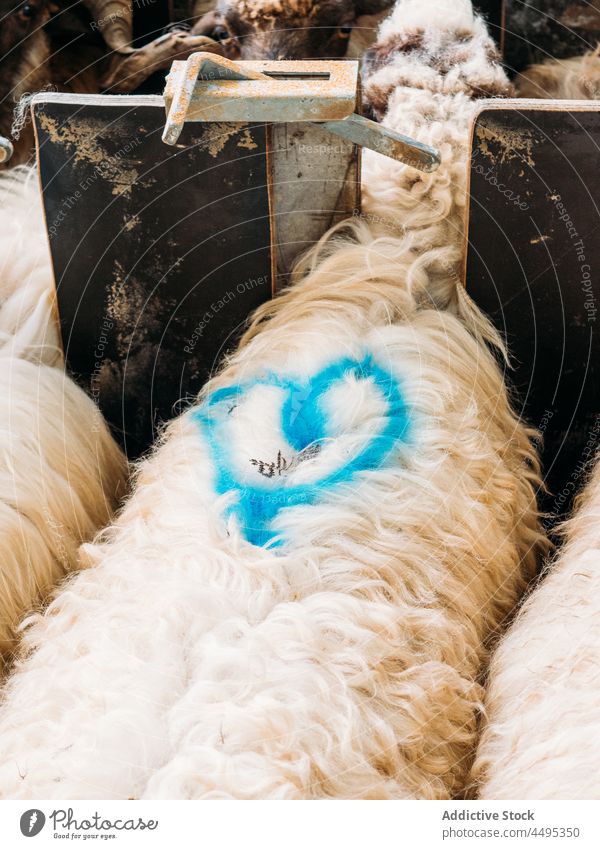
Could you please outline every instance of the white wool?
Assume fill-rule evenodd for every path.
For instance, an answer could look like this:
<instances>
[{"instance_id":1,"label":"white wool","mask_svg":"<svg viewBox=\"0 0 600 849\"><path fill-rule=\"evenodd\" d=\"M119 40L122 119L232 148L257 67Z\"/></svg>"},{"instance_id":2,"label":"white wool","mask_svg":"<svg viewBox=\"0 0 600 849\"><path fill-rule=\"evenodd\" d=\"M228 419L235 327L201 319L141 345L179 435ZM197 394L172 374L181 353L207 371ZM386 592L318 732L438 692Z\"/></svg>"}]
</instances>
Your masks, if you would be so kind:
<instances>
[{"instance_id":1,"label":"white wool","mask_svg":"<svg viewBox=\"0 0 600 849\"><path fill-rule=\"evenodd\" d=\"M393 238L373 242L366 228L356 227L357 244L325 245L314 259L315 271L259 312L240 349L201 397L220 387L251 381L273 371L282 376L309 376L339 356L361 358L366 351L400 381L413 424L409 443L400 445L387 467L364 473L315 504L282 509L275 523L285 542L278 550L258 547L245 540L236 515L225 512L235 494L218 495L206 435L189 410L171 424L155 454L141 464L136 489L120 517L96 545L83 547L85 570L73 576L43 616L34 616L24 637L27 655L8 683L0 713L0 793L6 798L446 798L462 791L474 748L481 691L477 679L486 658L486 643L513 605L533 572L540 543L534 491L539 482L536 457L527 434L510 409L501 374L493 358L453 315L419 306L399 273ZM230 434L231 450L252 476L257 450L272 459L283 446L269 408L277 399L250 395L230 412L244 436ZM363 440L382 407L378 392L350 380L338 389L349 407L339 423ZM309 461L312 479L321 472L318 455Z\"/></svg>"},{"instance_id":2,"label":"white wool","mask_svg":"<svg viewBox=\"0 0 600 849\"><path fill-rule=\"evenodd\" d=\"M426 175L414 168L367 150L363 158L363 216L376 231L392 233L403 238L406 260L411 266L411 276L426 276L429 293L440 306L456 306L457 291L461 288L466 241L465 234L466 193L471 122L480 104L477 98L508 95L512 90L499 61L499 55L482 19L473 13L470 0L399 0L389 18L382 23L376 44L367 56L364 72L364 93L366 105L384 125L437 149L442 162L435 172Z\"/></svg>"},{"instance_id":3,"label":"white wool","mask_svg":"<svg viewBox=\"0 0 600 849\"><path fill-rule=\"evenodd\" d=\"M481 797L487 799L600 799L600 723L599 719L600 687L600 464L595 472L566 528L566 544L528 601L495 653L491 667L486 702L486 721L473 775Z\"/></svg>"},{"instance_id":4,"label":"white wool","mask_svg":"<svg viewBox=\"0 0 600 849\"><path fill-rule=\"evenodd\" d=\"M2 356L0 374L0 666L9 661L17 646L17 627L24 616L41 604L64 576L76 566L78 545L91 538L110 518L118 499L125 491L125 461L94 403L60 369Z\"/></svg>"},{"instance_id":5,"label":"white wool","mask_svg":"<svg viewBox=\"0 0 600 849\"><path fill-rule=\"evenodd\" d=\"M52 365L62 365L61 345L55 310L54 281L37 172L33 169L22 166L0 174L0 356L18 356Z\"/></svg>"},{"instance_id":6,"label":"white wool","mask_svg":"<svg viewBox=\"0 0 600 849\"><path fill-rule=\"evenodd\" d=\"M108 522L120 497L125 494L126 462L94 403L63 373L61 348L55 309L54 283L36 172L23 167L0 174L0 670L9 663L17 648L19 621L32 610L39 609L64 576L76 567L78 545L89 540Z\"/></svg>"},{"instance_id":7,"label":"white wool","mask_svg":"<svg viewBox=\"0 0 600 849\"><path fill-rule=\"evenodd\" d=\"M353 28L345 58L357 60L362 58L366 50L375 42L377 35L379 26L389 13L389 8L383 11L373 14L362 15L357 18Z\"/></svg>"},{"instance_id":8,"label":"white wool","mask_svg":"<svg viewBox=\"0 0 600 849\"><path fill-rule=\"evenodd\" d=\"M409 30L413 28L424 28L435 37L435 33L443 37L449 32L460 27L472 28L474 20L474 15L471 0L399 0L395 5L390 15L382 22L379 33L379 41L395 34L401 30Z\"/></svg>"}]
</instances>

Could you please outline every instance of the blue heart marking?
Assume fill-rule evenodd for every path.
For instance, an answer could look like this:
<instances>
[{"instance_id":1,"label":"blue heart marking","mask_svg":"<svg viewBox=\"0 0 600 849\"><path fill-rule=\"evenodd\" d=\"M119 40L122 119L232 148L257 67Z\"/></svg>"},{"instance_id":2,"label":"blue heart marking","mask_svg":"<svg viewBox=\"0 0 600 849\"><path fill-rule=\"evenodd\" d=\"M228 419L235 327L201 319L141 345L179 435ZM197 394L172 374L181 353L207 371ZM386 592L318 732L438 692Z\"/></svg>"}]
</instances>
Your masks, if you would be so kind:
<instances>
[{"instance_id":1,"label":"blue heart marking","mask_svg":"<svg viewBox=\"0 0 600 849\"><path fill-rule=\"evenodd\" d=\"M343 358L327 366L310 379L292 378L270 373L250 381L221 388L209 395L202 404L192 412L192 417L200 426L207 443L215 471L214 486L218 495L236 491L238 499L229 509L237 517L241 530L247 541L256 546L281 545L282 541L272 529L272 522L281 510L296 506L317 503L343 484L353 482L359 473L381 469L389 462L398 443L407 441L409 426L408 412L397 378L376 363L369 354L361 360ZM282 389L286 395L281 411L281 427L284 438L295 451L300 452L337 436L322 403L327 391L349 376L369 381L379 389L387 405L384 425L354 457L316 482L291 486L284 477L279 487L251 485L240 481L233 463L229 444L223 424L233 405L237 405L250 390L258 385L274 386Z\"/></svg>"}]
</instances>

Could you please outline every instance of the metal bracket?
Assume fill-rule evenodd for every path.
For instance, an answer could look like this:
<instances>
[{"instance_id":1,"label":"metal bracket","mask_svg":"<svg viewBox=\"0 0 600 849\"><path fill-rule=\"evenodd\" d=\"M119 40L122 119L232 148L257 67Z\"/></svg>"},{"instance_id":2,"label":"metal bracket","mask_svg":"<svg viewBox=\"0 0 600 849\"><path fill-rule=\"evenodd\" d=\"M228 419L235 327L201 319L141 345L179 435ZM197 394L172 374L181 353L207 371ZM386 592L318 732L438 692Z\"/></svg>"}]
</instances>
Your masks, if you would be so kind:
<instances>
[{"instance_id":1,"label":"metal bracket","mask_svg":"<svg viewBox=\"0 0 600 849\"><path fill-rule=\"evenodd\" d=\"M186 121L269 122L278 123L307 121L321 124L331 132L351 142L406 163L419 170L429 172L437 168L441 159L435 149L354 113L358 83L358 63L349 61L325 61L235 62L216 55L199 52L191 55L186 62L174 62L164 92L167 116L163 137L165 144L176 144Z\"/></svg>"},{"instance_id":2,"label":"metal bracket","mask_svg":"<svg viewBox=\"0 0 600 849\"><path fill-rule=\"evenodd\" d=\"M10 140L0 135L0 164L4 164L10 160L13 154L14 150L12 143Z\"/></svg>"}]
</instances>

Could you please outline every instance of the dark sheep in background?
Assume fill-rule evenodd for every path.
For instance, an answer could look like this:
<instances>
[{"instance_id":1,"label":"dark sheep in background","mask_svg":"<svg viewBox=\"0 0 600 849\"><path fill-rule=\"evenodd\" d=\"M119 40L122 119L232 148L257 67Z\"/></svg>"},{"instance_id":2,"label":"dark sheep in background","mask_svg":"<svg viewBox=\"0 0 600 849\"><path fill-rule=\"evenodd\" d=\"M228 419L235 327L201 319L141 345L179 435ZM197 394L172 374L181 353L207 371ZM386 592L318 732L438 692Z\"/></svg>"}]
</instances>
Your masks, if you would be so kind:
<instances>
[{"instance_id":1,"label":"dark sheep in background","mask_svg":"<svg viewBox=\"0 0 600 849\"><path fill-rule=\"evenodd\" d=\"M27 0L19 3L14 0L0 0L0 138L10 136L15 105L23 95L49 88L61 91L96 93L105 90L122 93L132 92L155 71L168 68L174 59L185 59L192 52L202 50L221 52L220 46L205 37L185 32L170 32L139 48L133 48L133 5L130 0L86 0L73 4L66 0ZM27 157L32 145L32 131L28 127L18 142L11 164L15 164ZM0 164L8 146L0 143Z\"/></svg>"},{"instance_id":2,"label":"dark sheep in background","mask_svg":"<svg viewBox=\"0 0 600 849\"><path fill-rule=\"evenodd\" d=\"M197 34L209 36L220 43L229 59L275 59L339 58L346 55L354 27L359 17L384 12L394 4L389 0L219 0L214 10L208 12L199 19L192 31Z\"/></svg>"}]
</instances>

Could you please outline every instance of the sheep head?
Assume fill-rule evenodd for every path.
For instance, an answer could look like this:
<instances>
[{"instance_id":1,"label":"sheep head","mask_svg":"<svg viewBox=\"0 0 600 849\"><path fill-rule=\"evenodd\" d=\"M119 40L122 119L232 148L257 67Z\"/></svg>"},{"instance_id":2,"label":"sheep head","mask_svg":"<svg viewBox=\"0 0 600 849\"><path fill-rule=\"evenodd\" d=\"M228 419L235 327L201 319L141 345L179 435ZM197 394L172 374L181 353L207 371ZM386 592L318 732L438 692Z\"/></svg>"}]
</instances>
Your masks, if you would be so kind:
<instances>
[{"instance_id":1,"label":"sheep head","mask_svg":"<svg viewBox=\"0 0 600 849\"><path fill-rule=\"evenodd\" d=\"M45 0L24 0L20 2L13 0L0 0L0 167L9 160L13 144L1 137L10 135L15 103L23 94L40 89L49 82L49 69L50 47L43 27L50 16L50 4Z\"/></svg>"},{"instance_id":2,"label":"sheep head","mask_svg":"<svg viewBox=\"0 0 600 849\"><path fill-rule=\"evenodd\" d=\"M231 59L294 59L343 57L346 52L354 24L359 16L378 13L393 5L393 0L219 0L215 10L206 14L198 20L192 32L206 35L220 42L227 57Z\"/></svg>"},{"instance_id":3,"label":"sheep head","mask_svg":"<svg viewBox=\"0 0 600 849\"><path fill-rule=\"evenodd\" d=\"M23 70L32 74L47 60L47 45L42 27L50 17L49 4L46 0L25 0L19 3L14 0L0 0L0 77L1 81L0 102L4 101L4 95L7 88L11 89L6 95L12 101L11 94L19 87Z\"/></svg>"}]
</instances>

